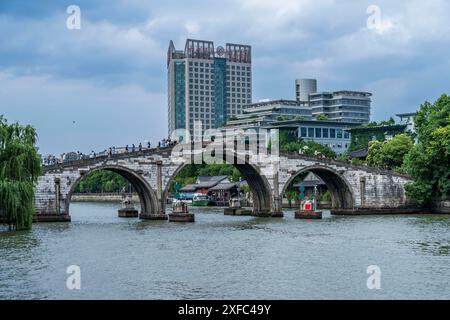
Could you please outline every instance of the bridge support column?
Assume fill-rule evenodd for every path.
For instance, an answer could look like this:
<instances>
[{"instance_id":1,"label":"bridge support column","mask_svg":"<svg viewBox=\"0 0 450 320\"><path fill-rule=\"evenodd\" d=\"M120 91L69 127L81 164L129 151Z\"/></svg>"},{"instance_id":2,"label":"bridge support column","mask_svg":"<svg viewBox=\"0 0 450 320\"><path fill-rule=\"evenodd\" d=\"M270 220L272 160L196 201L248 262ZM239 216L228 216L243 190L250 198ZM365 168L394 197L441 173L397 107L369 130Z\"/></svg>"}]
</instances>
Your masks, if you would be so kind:
<instances>
[{"instance_id":1,"label":"bridge support column","mask_svg":"<svg viewBox=\"0 0 450 320\"><path fill-rule=\"evenodd\" d=\"M282 200L283 199L279 196L275 196L274 199L273 210L271 213L271 217L284 217L284 213L283 213L281 204Z\"/></svg>"},{"instance_id":2,"label":"bridge support column","mask_svg":"<svg viewBox=\"0 0 450 320\"><path fill-rule=\"evenodd\" d=\"M365 206L365 202L366 184L366 179L365 177L361 177L360 180L360 197L361 207L364 208Z\"/></svg>"},{"instance_id":3,"label":"bridge support column","mask_svg":"<svg viewBox=\"0 0 450 320\"><path fill-rule=\"evenodd\" d=\"M54 182L55 184L55 211L58 216L60 213L60 197L61 193L60 184L60 180L59 178L55 178Z\"/></svg>"},{"instance_id":4,"label":"bridge support column","mask_svg":"<svg viewBox=\"0 0 450 320\"><path fill-rule=\"evenodd\" d=\"M156 204L157 209L156 212L154 212L142 214L140 216L141 219L150 220L166 220L169 218L168 217L165 213L165 205L163 197L162 184L162 161L157 161L156 163L157 171L156 169L157 199L157 206Z\"/></svg>"},{"instance_id":5,"label":"bridge support column","mask_svg":"<svg viewBox=\"0 0 450 320\"><path fill-rule=\"evenodd\" d=\"M50 201L44 205L35 202L36 207L37 205L37 210L33 216L33 222L71 222L71 217L61 205L62 200L61 193L61 180L58 176L53 180L54 186L54 193L47 195L50 200L54 198L54 202ZM39 190L35 191L39 193Z\"/></svg>"},{"instance_id":6,"label":"bridge support column","mask_svg":"<svg viewBox=\"0 0 450 320\"><path fill-rule=\"evenodd\" d=\"M279 169L278 162L275 166L274 179L273 178L274 188L274 193L271 217L283 217L284 215L282 209L282 198L279 193Z\"/></svg>"}]
</instances>

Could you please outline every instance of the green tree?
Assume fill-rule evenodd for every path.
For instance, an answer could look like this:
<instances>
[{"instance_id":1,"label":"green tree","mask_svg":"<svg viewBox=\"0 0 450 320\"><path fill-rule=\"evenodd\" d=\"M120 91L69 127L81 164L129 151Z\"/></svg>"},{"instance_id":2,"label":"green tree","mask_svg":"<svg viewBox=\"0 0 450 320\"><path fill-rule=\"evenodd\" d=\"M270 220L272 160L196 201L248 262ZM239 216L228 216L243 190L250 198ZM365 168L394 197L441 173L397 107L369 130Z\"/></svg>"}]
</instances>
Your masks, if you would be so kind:
<instances>
[{"instance_id":1,"label":"green tree","mask_svg":"<svg viewBox=\"0 0 450 320\"><path fill-rule=\"evenodd\" d=\"M298 191L290 190L286 192L286 197L288 201L289 205L291 208L293 200L295 202L296 198L297 200L299 195Z\"/></svg>"},{"instance_id":2,"label":"green tree","mask_svg":"<svg viewBox=\"0 0 450 320\"><path fill-rule=\"evenodd\" d=\"M310 156L318 156L322 155L328 158L336 158L336 153L330 148L314 141L298 141L294 142L287 142L289 143L280 142L280 150L284 152L293 152L297 153L300 152L305 155Z\"/></svg>"},{"instance_id":3,"label":"green tree","mask_svg":"<svg viewBox=\"0 0 450 320\"><path fill-rule=\"evenodd\" d=\"M349 161L349 157L348 153L343 153L345 154L341 154L336 157L336 160L341 161Z\"/></svg>"},{"instance_id":4,"label":"green tree","mask_svg":"<svg viewBox=\"0 0 450 320\"><path fill-rule=\"evenodd\" d=\"M320 114L316 116L316 120L319 121L325 121L329 119L328 115L324 114Z\"/></svg>"},{"instance_id":5,"label":"green tree","mask_svg":"<svg viewBox=\"0 0 450 320\"><path fill-rule=\"evenodd\" d=\"M0 115L0 210L5 216L10 229L21 230L31 229L32 222L34 211L34 188L38 178L42 171L40 157L38 156L36 147L37 135L36 130L31 126L22 126L17 123L13 124L8 124L4 118Z\"/></svg>"},{"instance_id":6,"label":"green tree","mask_svg":"<svg viewBox=\"0 0 450 320\"><path fill-rule=\"evenodd\" d=\"M120 192L123 188L128 189L129 183L127 180L118 174L110 171L104 170L99 170L101 171L96 171L89 175L79 183L75 192L80 193L101 193L105 192L109 193L116 192Z\"/></svg>"},{"instance_id":7,"label":"green tree","mask_svg":"<svg viewBox=\"0 0 450 320\"><path fill-rule=\"evenodd\" d=\"M350 129L351 137L351 142L348 151L350 152L360 150L368 147L369 143L374 140L377 140L382 142L386 140L386 136L393 136L404 133L407 125L396 125L394 119L390 118L391 119L384 121L379 122L381 123L373 122L369 123L369 124L356 127Z\"/></svg>"},{"instance_id":8,"label":"green tree","mask_svg":"<svg viewBox=\"0 0 450 320\"><path fill-rule=\"evenodd\" d=\"M417 133L418 144L413 147L407 155L403 166L403 170L412 176L413 183L406 185L406 190L408 197L422 205L428 205L437 200L450 200L450 96L446 95L442 95L434 104L427 102L422 104L415 118L415 129Z\"/></svg>"},{"instance_id":9,"label":"green tree","mask_svg":"<svg viewBox=\"0 0 450 320\"><path fill-rule=\"evenodd\" d=\"M402 166L406 155L413 147L413 142L410 136L406 134L401 134L396 136L391 140L382 142L378 141L372 141L369 145L369 150L367 158L367 165L384 169L391 170L401 171Z\"/></svg>"}]
</instances>

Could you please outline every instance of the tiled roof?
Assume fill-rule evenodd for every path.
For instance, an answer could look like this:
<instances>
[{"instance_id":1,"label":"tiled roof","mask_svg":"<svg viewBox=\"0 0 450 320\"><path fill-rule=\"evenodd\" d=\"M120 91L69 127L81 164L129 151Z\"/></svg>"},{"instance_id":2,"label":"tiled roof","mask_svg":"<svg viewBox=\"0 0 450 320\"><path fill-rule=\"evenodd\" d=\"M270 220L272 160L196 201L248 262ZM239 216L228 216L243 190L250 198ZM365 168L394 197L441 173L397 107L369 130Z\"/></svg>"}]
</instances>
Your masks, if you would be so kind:
<instances>
[{"instance_id":1,"label":"tiled roof","mask_svg":"<svg viewBox=\"0 0 450 320\"><path fill-rule=\"evenodd\" d=\"M237 187L237 183L221 183L209 189L208 191L214 191L225 190L229 190L235 187Z\"/></svg>"}]
</instances>

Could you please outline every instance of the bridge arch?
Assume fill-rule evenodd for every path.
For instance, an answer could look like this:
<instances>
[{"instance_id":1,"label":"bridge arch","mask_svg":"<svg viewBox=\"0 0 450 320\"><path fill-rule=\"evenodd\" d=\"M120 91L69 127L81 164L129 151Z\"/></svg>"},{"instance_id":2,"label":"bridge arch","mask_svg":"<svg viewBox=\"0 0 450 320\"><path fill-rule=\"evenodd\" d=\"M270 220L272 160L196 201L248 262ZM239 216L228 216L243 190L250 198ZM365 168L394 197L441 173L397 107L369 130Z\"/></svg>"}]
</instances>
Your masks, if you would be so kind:
<instances>
[{"instance_id":1,"label":"bridge arch","mask_svg":"<svg viewBox=\"0 0 450 320\"><path fill-rule=\"evenodd\" d=\"M331 168L325 166L317 165L313 165L304 168L298 171L292 175L285 184L282 190L281 195L285 195L287 189L294 180L294 179L300 175L308 172L312 172L323 180L327 186L331 194L332 200L332 205L333 209L353 209L355 202L355 198L353 190L350 184L344 176L338 172Z\"/></svg>"},{"instance_id":2,"label":"bridge arch","mask_svg":"<svg viewBox=\"0 0 450 320\"><path fill-rule=\"evenodd\" d=\"M111 171L121 176L129 182L137 193L140 200L141 208L141 214L147 214L160 212L159 204L156 193L142 176L136 172L126 167L115 165L101 165L103 166L96 167L82 174L72 185L67 196L65 207L66 211L65 212L69 214L69 209L72 196L80 182L93 173L99 171Z\"/></svg>"},{"instance_id":3,"label":"bridge arch","mask_svg":"<svg viewBox=\"0 0 450 320\"><path fill-rule=\"evenodd\" d=\"M252 193L253 203L253 214L260 216L269 216L272 211L272 194L270 185L266 177L262 174L260 172L256 166L246 161L237 158L236 153L234 156L234 163L228 163L236 168L247 182ZM166 203L165 199L169 196L169 190L172 183L179 172L186 166L192 164L188 162L182 164L174 171L166 184L163 194L164 204Z\"/></svg>"}]
</instances>

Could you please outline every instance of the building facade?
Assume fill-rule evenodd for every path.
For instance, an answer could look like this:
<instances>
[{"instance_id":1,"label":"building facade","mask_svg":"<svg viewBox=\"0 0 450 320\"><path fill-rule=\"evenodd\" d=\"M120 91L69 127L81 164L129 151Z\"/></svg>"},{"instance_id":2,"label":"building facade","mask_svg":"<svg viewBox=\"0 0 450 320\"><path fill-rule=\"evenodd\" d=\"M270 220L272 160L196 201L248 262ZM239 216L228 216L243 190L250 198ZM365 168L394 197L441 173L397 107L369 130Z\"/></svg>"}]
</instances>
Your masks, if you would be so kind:
<instances>
[{"instance_id":1,"label":"building facade","mask_svg":"<svg viewBox=\"0 0 450 320\"><path fill-rule=\"evenodd\" d=\"M307 105L298 103L297 101L289 100L274 100L276 101L271 101L255 103L244 106L241 114L231 118L227 121L226 128L232 128L241 129L256 128L269 125L273 122L292 119L305 120L312 120L312 115L310 109Z\"/></svg>"},{"instance_id":2,"label":"building facade","mask_svg":"<svg viewBox=\"0 0 450 320\"><path fill-rule=\"evenodd\" d=\"M351 139L351 144L349 150L350 152L357 151L364 149L368 149L369 143L372 141L384 141L391 140L395 136L406 132L407 124L399 124L391 123L393 124L377 125L372 125L360 126L350 129Z\"/></svg>"},{"instance_id":3,"label":"building facade","mask_svg":"<svg viewBox=\"0 0 450 320\"><path fill-rule=\"evenodd\" d=\"M263 129L272 129L287 130L293 133L299 140L316 142L328 147L333 150L337 154L344 154L348 149L351 142L351 129L358 125L354 123L339 122L333 121L290 120L284 121L273 122Z\"/></svg>"},{"instance_id":4,"label":"building facade","mask_svg":"<svg viewBox=\"0 0 450 320\"><path fill-rule=\"evenodd\" d=\"M415 127L414 118L417 114L417 112L413 112L411 113L406 113L396 114L396 116L400 118L400 124L405 125L406 125L406 131L413 133L415 132Z\"/></svg>"},{"instance_id":5,"label":"building facade","mask_svg":"<svg viewBox=\"0 0 450 320\"><path fill-rule=\"evenodd\" d=\"M322 92L310 94L309 99L312 115L316 117L321 114L323 114L327 116L329 120L355 123L360 124L367 124L370 122L371 108L371 93L356 91L337 91L335 92Z\"/></svg>"},{"instance_id":6,"label":"building facade","mask_svg":"<svg viewBox=\"0 0 450 320\"><path fill-rule=\"evenodd\" d=\"M312 115L311 109L307 103L302 103L291 100L276 100L251 104L244 107L243 113L229 120L224 128L227 129L241 129L243 130L252 129L258 132L260 128L265 130L276 129L289 131L291 136L294 135L299 139L307 141L313 141L329 147L338 154L344 153L350 145L351 137L349 130L359 125L359 123L328 120L320 121L315 119Z\"/></svg>"},{"instance_id":7,"label":"building facade","mask_svg":"<svg viewBox=\"0 0 450 320\"><path fill-rule=\"evenodd\" d=\"M228 119L241 114L243 105L251 104L252 98L251 46L227 43L225 48L221 47L215 47L213 41L186 39L185 50L176 50L172 40L169 45L167 62L168 76L168 124L169 136L175 129L187 129L192 136L201 136L205 130L216 128L226 123Z\"/></svg>"}]
</instances>

